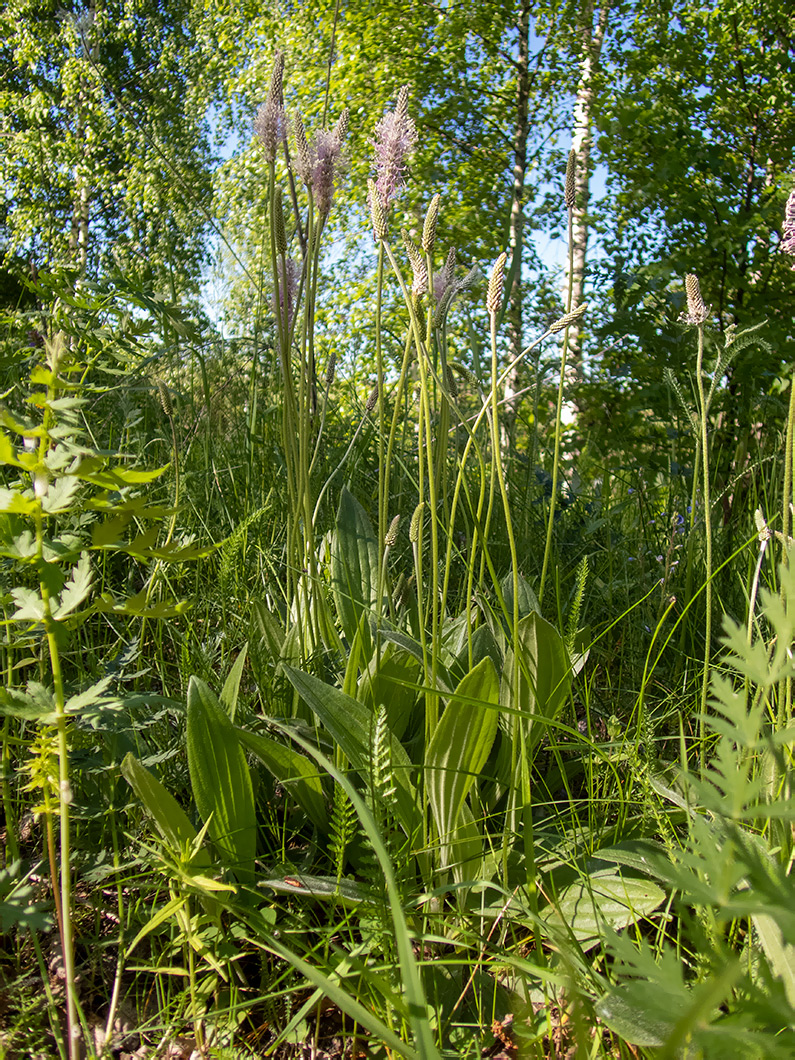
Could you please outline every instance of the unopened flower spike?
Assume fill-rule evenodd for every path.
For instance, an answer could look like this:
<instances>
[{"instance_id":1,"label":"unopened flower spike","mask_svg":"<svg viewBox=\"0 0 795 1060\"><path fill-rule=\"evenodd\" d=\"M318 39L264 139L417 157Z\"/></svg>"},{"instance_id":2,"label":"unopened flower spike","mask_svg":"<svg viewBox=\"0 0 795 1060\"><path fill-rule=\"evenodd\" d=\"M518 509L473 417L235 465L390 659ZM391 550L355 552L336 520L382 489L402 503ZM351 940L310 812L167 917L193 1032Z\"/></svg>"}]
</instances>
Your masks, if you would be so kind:
<instances>
[{"instance_id":1,"label":"unopened flower spike","mask_svg":"<svg viewBox=\"0 0 795 1060\"><path fill-rule=\"evenodd\" d=\"M566 314L548 326L548 330L553 333L559 332L580 318L585 312L587 308L587 303L583 303L570 313Z\"/></svg>"},{"instance_id":2,"label":"unopened flower spike","mask_svg":"<svg viewBox=\"0 0 795 1060\"><path fill-rule=\"evenodd\" d=\"M568 158L564 189L564 199L567 209L571 209L575 203L575 188L576 166L577 157L576 152L573 148L569 154Z\"/></svg>"},{"instance_id":3,"label":"unopened flower spike","mask_svg":"<svg viewBox=\"0 0 795 1060\"><path fill-rule=\"evenodd\" d=\"M683 322L695 326L701 326L709 317L711 307L707 307L701 294L699 281L697 276L693 274L688 274L685 279L685 289L687 300L687 313L683 315Z\"/></svg>"},{"instance_id":4,"label":"unopened flower spike","mask_svg":"<svg viewBox=\"0 0 795 1060\"><path fill-rule=\"evenodd\" d=\"M327 366L325 378L325 384L326 390L330 389L334 379L335 374L337 357L335 351L332 351Z\"/></svg>"},{"instance_id":5,"label":"unopened flower spike","mask_svg":"<svg viewBox=\"0 0 795 1060\"><path fill-rule=\"evenodd\" d=\"M273 226L274 224L274 235L276 251L280 255L286 255L287 251L287 240L282 198L281 189L277 188L275 194Z\"/></svg>"},{"instance_id":6,"label":"unopened flower spike","mask_svg":"<svg viewBox=\"0 0 795 1060\"><path fill-rule=\"evenodd\" d=\"M300 112L296 112L293 118L293 128L296 151L296 168L298 175L305 185L309 185L311 181L311 167L309 153L309 147L304 124Z\"/></svg>"},{"instance_id":7,"label":"unopened flower spike","mask_svg":"<svg viewBox=\"0 0 795 1060\"><path fill-rule=\"evenodd\" d=\"M422 529L423 516L425 505L425 501L420 501L414 511L410 525L409 538L412 543L416 543L419 539Z\"/></svg>"},{"instance_id":8,"label":"unopened flower spike","mask_svg":"<svg viewBox=\"0 0 795 1060\"><path fill-rule=\"evenodd\" d=\"M428 254L432 254L435 242L437 225L441 201L441 195L437 193L433 197L427 211L425 219L421 246L424 253Z\"/></svg>"},{"instance_id":9,"label":"unopened flower spike","mask_svg":"<svg viewBox=\"0 0 795 1060\"><path fill-rule=\"evenodd\" d=\"M402 235L407 254L412 267L413 273L412 293L415 298L419 298L428 291L428 279L426 263L422 255L405 230L402 230Z\"/></svg>"},{"instance_id":10,"label":"unopened flower spike","mask_svg":"<svg viewBox=\"0 0 795 1060\"><path fill-rule=\"evenodd\" d=\"M372 228L375 241L379 242L386 239L387 233L386 217L380 201L375 181L371 179L368 182L368 203L370 208Z\"/></svg>"},{"instance_id":11,"label":"unopened flower spike","mask_svg":"<svg viewBox=\"0 0 795 1060\"><path fill-rule=\"evenodd\" d=\"M400 514L396 514L393 518L385 536L385 544L386 548L392 548L397 541L399 525L401 517Z\"/></svg>"},{"instance_id":12,"label":"unopened flower spike","mask_svg":"<svg viewBox=\"0 0 795 1060\"><path fill-rule=\"evenodd\" d=\"M502 305L505 273L505 267L507 259L507 253L503 252L498 258L493 267L488 289L487 298L487 310L491 316L495 316L499 311Z\"/></svg>"}]
</instances>

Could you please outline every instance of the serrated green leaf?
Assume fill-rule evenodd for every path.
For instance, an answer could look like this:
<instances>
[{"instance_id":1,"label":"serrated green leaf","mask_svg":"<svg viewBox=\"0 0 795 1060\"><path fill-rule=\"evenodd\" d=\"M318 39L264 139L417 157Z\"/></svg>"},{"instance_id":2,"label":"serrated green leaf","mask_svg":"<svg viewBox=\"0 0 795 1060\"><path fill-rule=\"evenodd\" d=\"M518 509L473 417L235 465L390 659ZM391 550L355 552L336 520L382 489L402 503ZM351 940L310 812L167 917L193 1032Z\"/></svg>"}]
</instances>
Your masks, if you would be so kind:
<instances>
[{"instance_id":1,"label":"serrated green leaf","mask_svg":"<svg viewBox=\"0 0 795 1060\"><path fill-rule=\"evenodd\" d=\"M148 604L146 598L148 593L144 590L132 597L115 600L110 593L104 593L94 604L94 609L100 612L156 619L165 619L184 614L188 609L190 605L188 601L169 602L165 601L152 604Z\"/></svg>"},{"instance_id":2,"label":"serrated green leaf","mask_svg":"<svg viewBox=\"0 0 795 1060\"><path fill-rule=\"evenodd\" d=\"M5 512L11 514L16 514L25 515L33 513L38 508L38 502L34 496L27 496L18 490L0 488L0 512Z\"/></svg>"},{"instance_id":3,"label":"serrated green leaf","mask_svg":"<svg viewBox=\"0 0 795 1060\"><path fill-rule=\"evenodd\" d=\"M168 469L169 465L150 470L127 468L116 468L99 471L91 469L90 463L87 461L79 463L74 472L76 476L99 488L113 490L120 490L125 487L147 484L162 476ZM104 460L99 460L100 467Z\"/></svg>"},{"instance_id":4,"label":"serrated green leaf","mask_svg":"<svg viewBox=\"0 0 795 1060\"><path fill-rule=\"evenodd\" d=\"M44 618L44 603L38 592L22 587L11 588L11 595L16 605L16 610L12 617L17 621L27 621L42 622Z\"/></svg>"},{"instance_id":5,"label":"serrated green leaf","mask_svg":"<svg viewBox=\"0 0 795 1060\"><path fill-rule=\"evenodd\" d=\"M77 609L90 593L93 579L89 555L86 551L81 556L77 566L73 568L70 578L66 583L62 592L57 606L53 612L53 618L60 620Z\"/></svg>"},{"instance_id":6,"label":"serrated green leaf","mask_svg":"<svg viewBox=\"0 0 795 1060\"><path fill-rule=\"evenodd\" d=\"M55 702L51 693L39 685L29 686L27 692L17 689L0 688L0 714L38 722L42 724L53 724L56 719Z\"/></svg>"}]
</instances>

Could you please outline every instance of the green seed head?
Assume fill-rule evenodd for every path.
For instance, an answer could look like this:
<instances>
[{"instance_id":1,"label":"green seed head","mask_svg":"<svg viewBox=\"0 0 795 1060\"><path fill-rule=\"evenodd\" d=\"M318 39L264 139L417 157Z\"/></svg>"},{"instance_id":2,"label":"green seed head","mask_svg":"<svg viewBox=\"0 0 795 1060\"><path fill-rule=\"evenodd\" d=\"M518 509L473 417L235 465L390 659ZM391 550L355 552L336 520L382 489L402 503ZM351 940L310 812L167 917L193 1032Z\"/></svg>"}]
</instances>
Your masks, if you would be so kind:
<instances>
[{"instance_id":1,"label":"green seed head","mask_svg":"<svg viewBox=\"0 0 795 1060\"><path fill-rule=\"evenodd\" d=\"M411 543L416 543L419 539L420 534L422 531L422 525L425 502L421 501L417 506L413 514L410 526L409 536Z\"/></svg>"},{"instance_id":2,"label":"green seed head","mask_svg":"<svg viewBox=\"0 0 795 1060\"><path fill-rule=\"evenodd\" d=\"M427 254L432 254L436 236L436 230L441 200L441 196L437 194L433 196L427 211L425 219L421 246L423 251Z\"/></svg>"},{"instance_id":3,"label":"green seed head","mask_svg":"<svg viewBox=\"0 0 795 1060\"><path fill-rule=\"evenodd\" d=\"M487 310L492 317L496 316L502 306L505 272L505 267L507 259L507 255L504 251L498 258L493 267L488 289L487 300Z\"/></svg>"}]
</instances>

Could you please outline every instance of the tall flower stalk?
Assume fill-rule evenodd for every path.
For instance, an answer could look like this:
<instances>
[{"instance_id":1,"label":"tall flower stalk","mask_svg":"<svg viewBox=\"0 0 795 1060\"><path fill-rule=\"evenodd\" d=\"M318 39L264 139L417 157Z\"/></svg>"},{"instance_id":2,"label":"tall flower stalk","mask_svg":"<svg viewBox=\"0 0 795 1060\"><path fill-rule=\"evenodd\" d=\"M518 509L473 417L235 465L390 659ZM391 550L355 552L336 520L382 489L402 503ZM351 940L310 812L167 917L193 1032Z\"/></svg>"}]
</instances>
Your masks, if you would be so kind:
<instances>
[{"instance_id":1,"label":"tall flower stalk","mask_svg":"<svg viewBox=\"0 0 795 1060\"><path fill-rule=\"evenodd\" d=\"M708 425L709 400L704 389L704 325L709 317L709 308L705 305L700 289L698 278L692 274L687 274L685 281L687 304L686 323L697 328L697 349L696 380L698 399L702 480L702 497L705 531L706 582L705 587L705 644L702 677L701 704L699 729L700 739L700 754L703 769L705 757L704 742L711 656L713 588L712 584L713 552L709 466Z\"/></svg>"},{"instance_id":2,"label":"tall flower stalk","mask_svg":"<svg viewBox=\"0 0 795 1060\"><path fill-rule=\"evenodd\" d=\"M288 491L287 538L287 596L297 625L302 657L324 640L335 639L322 594L315 592L319 579L315 534L316 503L313 474L320 450L320 433L326 417L318 417L318 391L315 346L315 321L322 235L330 212L348 123L347 111L343 113L333 129L321 129L309 140L299 113L293 120L295 159L293 166L287 142L282 86L284 62L280 53L276 58L268 96L253 123L268 162L270 250L282 394L282 437ZM288 229L281 190L277 185L277 157L283 147L291 190L294 170L305 186L308 206L304 224L296 211L295 224L302 255L300 268L289 256ZM291 195L293 207L297 211L297 196Z\"/></svg>"},{"instance_id":3,"label":"tall flower stalk","mask_svg":"<svg viewBox=\"0 0 795 1060\"><path fill-rule=\"evenodd\" d=\"M547 522L547 531L538 598L541 604L543 600L551 550L559 475L562 432L562 411L569 340L569 327L572 321L566 319L573 312L574 276L574 237L573 233L577 159L576 152L571 150L568 159L564 190L564 200L568 215L568 229L569 281L566 305L566 315L561 322L564 333L556 406L555 427L555 439L552 478L552 487Z\"/></svg>"}]
</instances>

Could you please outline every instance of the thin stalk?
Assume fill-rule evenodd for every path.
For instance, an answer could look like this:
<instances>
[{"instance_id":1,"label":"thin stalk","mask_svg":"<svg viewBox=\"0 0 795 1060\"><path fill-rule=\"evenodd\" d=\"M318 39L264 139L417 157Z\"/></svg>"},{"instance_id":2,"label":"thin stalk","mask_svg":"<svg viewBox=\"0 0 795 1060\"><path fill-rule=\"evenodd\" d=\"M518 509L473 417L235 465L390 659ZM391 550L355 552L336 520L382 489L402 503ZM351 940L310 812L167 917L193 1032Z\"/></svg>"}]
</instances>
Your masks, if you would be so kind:
<instances>
[{"instance_id":1,"label":"thin stalk","mask_svg":"<svg viewBox=\"0 0 795 1060\"><path fill-rule=\"evenodd\" d=\"M34 514L36 539L36 565L40 572L39 583L43 609L42 623L47 641L53 685L58 754L59 784L58 792L60 824L60 929L64 963L68 1045L70 1060L78 1060L80 1053L79 1029L75 992L75 976L72 911L70 807L72 799L69 771L68 742L68 720L65 709L65 695L57 635L58 621L54 618L48 585L44 573L46 566L44 555L44 513L40 496L34 488L37 501ZM39 463L43 464L50 444L50 429L53 425L52 404L58 395L53 382L48 385L48 394L43 419L43 427L39 448ZM61 347L57 339L53 346L50 365L53 379L57 376Z\"/></svg>"},{"instance_id":2,"label":"thin stalk","mask_svg":"<svg viewBox=\"0 0 795 1060\"><path fill-rule=\"evenodd\" d=\"M704 327L702 322L698 327L697 384L699 403L703 481L702 486L705 528L706 570L705 605L706 609L705 630L705 643L701 698L701 712L699 724L700 758L702 771L705 763L705 750L706 716L710 671L712 624L712 536L707 425L708 407L704 390L703 377Z\"/></svg>"},{"instance_id":3,"label":"thin stalk","mask_svg":"<svg viewBox=\"0 0 795 1060\"><path fill-rule=\"evenodd\" d=\"M795 499L793 492L793 460L795 456L795 372L790 380L790 399L788 412L785 449L785 461L782 506L782 562L786 565L789 561L789 539L791 535L792 519L792 506ZM792 677L788 676L779 683L778 696L777 727L780 732L785 726L792 713ZM787 600L782 600L785 606Z\"/></svg>"},{"instance_id":4,"label":"thin stalk","mask_svg":"<svg viewBox=\"0 0 795 1060\"><path fill-rule=\"evenodd\" d=\"M555 430L555 442L553 463L552 488L548 517L547 530L538 599L542 605L551 549L559 474L562 427L562 409L566 367L569 342L569 325L564 329L564 335L556 407ZM566 313L570 313L572 309L574 268L573 205L568 207L568 273L570 280L568 287Z\"/></svg>"}]
</instances>

